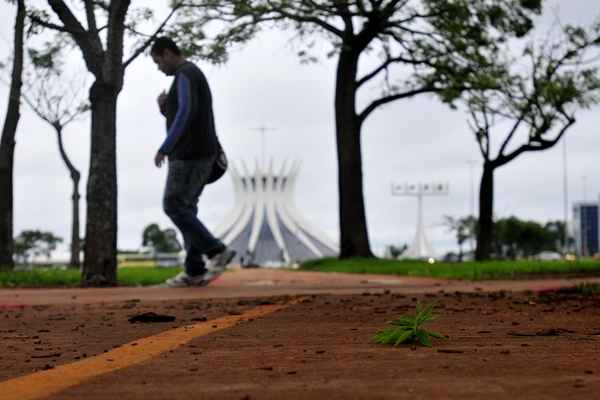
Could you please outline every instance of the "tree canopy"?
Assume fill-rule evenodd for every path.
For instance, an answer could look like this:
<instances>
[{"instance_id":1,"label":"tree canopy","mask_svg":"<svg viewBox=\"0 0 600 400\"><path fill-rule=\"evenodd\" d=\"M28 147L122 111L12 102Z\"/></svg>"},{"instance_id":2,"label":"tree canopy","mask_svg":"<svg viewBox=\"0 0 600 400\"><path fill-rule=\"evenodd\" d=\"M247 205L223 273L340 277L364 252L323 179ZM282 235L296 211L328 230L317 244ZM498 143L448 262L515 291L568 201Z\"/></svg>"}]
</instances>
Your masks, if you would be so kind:
<instances>
[{"instance_id":1,"label":"tree canopy","mask_svg":"<svg viewBox=\"0 0 600 400\"><path fill-rule=\"evenodd\" d=\"M246 41L266 26L295 31L296 36L304 46L297 52L302 62L316 62L320 57L318 43L326 43L330 47L325 57L335 57L346 51L352 51L358 56L368 54L370 60L363 63L366 71L356 78L356 90L375 82L381 89L380 93L365 106L358 116L362 122L376 109L393 101L423 93L437 93L446 101L454 101L463 90L470 87L489 87L489 73L499 49L510 37L524 37L533 26L532 16L541 13L543 0L463 0L459 1L439 0L324 0L318 1L260 0L217 1L213 0L186 0L170 32L192 54L208 53L220 60L226 60L229 47ZM205 25L218 23L208 47L194 40L199 37L205 38L206 34L200 31ZM485 76L479 73L482 67L487 67Z\"/></svg>"},{"instance_id":2,"label":"tree canopy","mask_svg":"<svg viewBox=\"0 0 600 400\"><path fill-rule=\"evenodd\" d=\"M15 253L17 260L23 263L28 263L31 257L44 256L49 259L52 253L56 248L58 244L62 242L62 238L55 236L52 232L48 232L37 230L25 230L18 235L15 239Z\"/></svg>"},{"instance_id":3,"label":"tree canopy","mask_svg":"<svg viewBox=\"0 0 600 400\"><path fill-rule=\"evenodd\" d=\"M508 259L525 258L537 255L543 251L561 252L561 241L562 234L554 229L555 222L550 222L543 225L534 221L521 220L513 216L501 219L495 222L495 233L493 243L493 254L495 258Z\"/></svg>"},{"instance_id":4,"label":"tree canopy","mask_svg":"<svg viewBox=\"0 0 600 400\"><path fill-rule=\"evenodd\" d=\"M169 228L162 230L157 223L152 223L144 229L142 237L142 246L146 246L152 248L155 252L166 253L173 253L181 251L182 247L178 239L175 230L171 228Z\"/></svg>"},{"instance_id":5,"label":"tree canopy","mask_svg":"<svg viewBox=\"0 0 600 400\"><path fill-rule=\"evenodd\" d=\"M541 43L529 43L517 59L509 49L500 54L497 64L501 68L495 68L491 74L495 76L493 85L468 91L464 97L470 117L470 125L483 159L483 171L480 188L479 226L476 257L479 261L490 257L493 223L494 171L525 153L546 150L555 145L575 123L577 111L591 107L600 101L600 65L598 61L600 40L600 25L596 25L587 30L577 27L567 26L557 38L550 36Z\"/></svg>"},{"instance_id":6,"label":"tree canopy","mask_svg":"<svg viewBox=\"0 0 600 400\"><path fill-rule=\"evenodd\" d=\"M510 55L506 55L503 61L505 73L496 81L497 85L469 92L466 101L470 115L470 125L484 159L496 166L501 166L511 161L525 152L544 150L556 144L564 134L575 122L575 114L577 110L589 108L600 101L600 78L597 59L600 42L600 25L588 31L575 27L565 27L563 36L553 42L547 42L537 45L533 43L525 47L520 58L527 63L520 62ZM492 149L493 135L502 136L502 140L496 140L500 145L498 149ZM520 136L522 144L512 145ZM518 135L520 129L525 131L525 135ZM503 128L508 124L508 129Z\"/></svg>"}]
</instances>

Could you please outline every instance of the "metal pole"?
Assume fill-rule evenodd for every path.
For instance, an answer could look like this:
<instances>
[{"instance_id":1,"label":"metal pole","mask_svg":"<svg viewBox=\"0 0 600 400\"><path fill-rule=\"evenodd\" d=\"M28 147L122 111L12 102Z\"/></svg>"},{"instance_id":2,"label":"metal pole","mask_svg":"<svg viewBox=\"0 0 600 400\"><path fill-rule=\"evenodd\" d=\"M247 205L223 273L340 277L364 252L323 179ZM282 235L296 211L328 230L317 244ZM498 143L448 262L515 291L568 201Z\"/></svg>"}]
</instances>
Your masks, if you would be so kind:
<instances>
[{"instance_id":1,"label":"metal pole","mask_svg":"<svg viewBox=\"0 0 600 400\"><path fill-rule=\"evenodd\" d=\"M563 233L564 237L563 248L563 252L568 252L568 234L569 230L568 205L568 185L567 162L567 140L565 135L563 141L563 203L564 231Z\"/></svg>"},{"instance_id":2,"label":"metal pole","mask_svg":"<svg viewBox=\"0 0 600 400\"><path fill-rule=\"evenodd\" d=\"M587 231L588 231L587 217L587 213L585 213L586 208L585 203L581 205L581 209L582 241L582 256L586 257L588 254Z\"/></svg>"},{"instance_id":3,"label":"metal pole","mask_svg":"<svg viewBox=\"0 0 600 400\"><path fill-rule=\"evenodd\" d=\"M418 197L418 226L417 230L418 234L417 238L418 242L417 245L420 253L424 250L422 241L424 229L423 216L423 192L420 187L417 199ZM421 256L421 254L418 255Z\"/></svg>"},{"instance_id":4,"label":"metal pole","mask_svg":"<svg viewBox=\"0 0 600 400\"><path fill-rule=\"evenodd\" d=\"M467 162L469 165L469 175L470 197L470 215L474 216L475 213L474 186L473 180L474 176L474 167L477 162L478 161L472 160L468 160Z\"/></svg>"},{"instance_id":5,"label":"metal pole","mask_svg":"<svg viewBox=\"0 0 600 400\"><path fill-rule=\"evenodd\" d=\"M582 182L583 190L583 201L581 215L582 220L582 224L583 256L589 256L588 239L588 230L589 228L587 220L587 212L584 213L584 210L587 210L586 201L587 203L587 176L583 176L582 178L583 184Z\"/></svg>"},{"instance_id":6,"label":"metal pole","mask_svg":"<svg viewBox=\"0 0 600 400\"><path fill-rule=\"evenodd\" d=\"M470 175L469 179L470 189L470 216L475 217L475 205L474 180L474 167L478 161L475 160L468 160ZM469 239L470 252L474 252L475 246L475 242L473 237L471 236Z\"/></svg>"},{"instance_id":7,"label":"metal pole","mask_svg":"<svg viewBox=\"0 0 600 400\"><path fill-rule=\"evenodd\" d=\"M391 189L391 196L405 196L416 197L418 202L417 207L417 227L414 239L407 253L409 255L419 258L424 256L433 257L433 250L425 234L424 215L424 196L447 196L449 185L440 183L429 183L425 184L421 182L415 185L396 185L392 182Z\"/></svg>"}]
</instances>

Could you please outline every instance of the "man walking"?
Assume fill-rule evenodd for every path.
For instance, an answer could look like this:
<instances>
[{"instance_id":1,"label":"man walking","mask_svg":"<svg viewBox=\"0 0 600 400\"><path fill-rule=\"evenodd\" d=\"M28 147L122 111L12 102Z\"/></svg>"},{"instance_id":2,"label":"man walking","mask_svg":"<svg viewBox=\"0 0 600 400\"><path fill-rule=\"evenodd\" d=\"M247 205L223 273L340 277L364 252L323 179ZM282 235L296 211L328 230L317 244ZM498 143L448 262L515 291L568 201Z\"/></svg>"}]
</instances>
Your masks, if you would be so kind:
<instances>
[{"instance_id":1,"label":"man walking","mask_svg":"<svg viewBox=\"0 0 600 400\"><path fill-rule=\"evenodd\" d=\"M180 231L183 237L186 251L185 270L164 282L170 287L203 286L209 284L221 274L235 255L235 251L227 249L223 243L212 235L197 217L197 203L217 157L219 146L215 128L210 88L204 75L198 67L184 58L175 42L169 38L161 37L155 40L151 49L151 56L160 71L169 76L174 76L174 80L168 93L161 93L157 100L161 113L166 117L167 127L167 136L155 156L155 164L159 169L168 156L168 170L163 202L163 209Z\"/></svg>"}]
</instances>

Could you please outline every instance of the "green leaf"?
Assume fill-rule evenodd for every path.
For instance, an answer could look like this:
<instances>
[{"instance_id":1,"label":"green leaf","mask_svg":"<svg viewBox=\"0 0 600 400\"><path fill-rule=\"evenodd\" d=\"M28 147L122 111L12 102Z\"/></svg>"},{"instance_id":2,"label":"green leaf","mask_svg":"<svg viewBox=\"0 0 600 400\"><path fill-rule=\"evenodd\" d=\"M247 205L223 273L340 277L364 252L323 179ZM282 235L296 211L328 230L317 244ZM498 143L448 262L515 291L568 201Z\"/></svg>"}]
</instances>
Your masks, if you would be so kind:
<instances>
[{"instance_id":1,"label":"green leaf","mask_svg":"<svg viewBox=\"0 0 600 400\"><path fill-rule=\"evenodd\" d=\"M377 343L386 344L393 342L394 332L394 330L382 330L377 333L372 339Z\"/></svg>"},{"instance_id":2,"label":"green leaf","mask_svg":"<svg viewBox=\"0 0 600 400\"><path fill-rule=\"evenodd\" d=\"M412 326L414 321L414 317L410 316L404 316L391 322L390 324L398 326Z\"/></svg>"},{"instance_id":3,"label":"green leaf","mask_svg":"<svg viewBox=\"0 0 600 400\"><path fill-rule=\"evenodd\" d=\"M430 347L432 346L432 343L427 332L423 330L419 330L417 331L416 331L415 335L418 339L421 344L425 346Z\"/></svg>"},{"instance_id":4,"label":"green leaf","mask_svg":"<svg viewBox=\"0 0 600 400\"><path fill-rule=\"evenodd\" d=\"M419 304L417 307L416 325L419 326L426 322L427 322L431 321L435 319L435 317L433 313L433 308L435 307L436 303L437 302L433 302L425 306Z\"/></svg>"},{"instance_id":5,"label":"green leaf","mask_svg":"<svg viewBox=\"0 0 600 400\"><path fill-rule=\"evenodd\" d=\"M398 346L400 344L405 342L413 337L413 332L411 331L406 331L401 334L398 337L394 344L394 346Z\"/></svg>"},{"instance_id":6,"label":"green leaf","mask_svg":"<svg viewBox=\"0 0 600 400\"><path fill-rule=\"evenodd\" d=\"M443 335L437 332L431 331L427 331L429 335L430 336L439 339L446 339L446 336Z\"/></svg>"}]
</instances>

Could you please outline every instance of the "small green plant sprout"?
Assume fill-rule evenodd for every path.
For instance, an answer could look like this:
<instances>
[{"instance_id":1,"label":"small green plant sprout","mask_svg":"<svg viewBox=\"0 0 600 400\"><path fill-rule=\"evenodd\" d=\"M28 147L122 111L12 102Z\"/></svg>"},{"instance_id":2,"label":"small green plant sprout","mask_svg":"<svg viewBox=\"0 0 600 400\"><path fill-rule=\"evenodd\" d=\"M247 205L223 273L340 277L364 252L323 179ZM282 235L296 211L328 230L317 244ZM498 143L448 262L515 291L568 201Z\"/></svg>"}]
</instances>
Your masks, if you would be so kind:
<instances>
[{"instance_id":1,"label":"small green plant sprout","mask_svg":"<svg viewBox=\"0 0 600 400\"><path fill-rule=\"evenodd\" d=\"M590 283L582 283L577 286L575 290L576 293L580 293L584 296L591 296L595 294L600 294L600 284Z\"/></svg>"},{"instance_id":2,"label":"small green plant sprout","mask_svg":"<svg viewBox=\"0 0 600 400\"><path fill-rule=\"evenodd\" d=\"M428 347L432 346L431 338L443 339L446 337L441 334L423 329L422 325L428 322L433 321L436 317L433 311L437 303L433 302L427 305L417 304L415 314L409 314L405 315L389 323L394 327L381 330L373 336L373 341L380 344L385 344L397 346L403 343L418 343Z\"/></svg>"}]
</instances>

